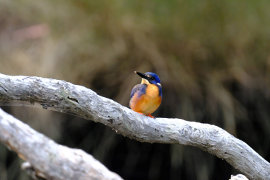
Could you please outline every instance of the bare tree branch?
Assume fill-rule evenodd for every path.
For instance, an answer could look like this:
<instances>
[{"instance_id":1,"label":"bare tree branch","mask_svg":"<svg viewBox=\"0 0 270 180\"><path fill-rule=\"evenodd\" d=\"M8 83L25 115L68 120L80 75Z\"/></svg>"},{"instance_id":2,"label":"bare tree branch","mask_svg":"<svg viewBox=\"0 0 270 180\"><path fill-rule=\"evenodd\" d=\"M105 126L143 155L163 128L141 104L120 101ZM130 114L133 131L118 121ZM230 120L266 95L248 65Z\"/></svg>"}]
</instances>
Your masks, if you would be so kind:
<instances>
[{"instance_id":1,"label":"bare tree branch","mask_svg":"<svg viewBox=\"0 0 270 180\"><path fill-rule=\"evenodd\" d=\"M240 174L233 176L233 174L229 180L248 180L244 175Z\"/></svg>"},{"instance_id":2,"label":"bare tree branch","mask_svg":"<svg viewBox=\"0 0 270 180\"><path fill-rule=\"evenodd\" d=\"M31 104L36 103L40 104L43 108L63 112L70 113L80 117L105 124L124 136L143 142L156 143L170 143L195 146L214 155L225 160L234 167L251 179L270 179L270 164L244 142L236 138L224 130L216 126L212 125L186 121L181 119L156 118L154 119L139 114L109 99L100 96L91 90L79 85L74 85L64 81L38 77L18 76L9 76L0 74L0 101L2 105L7 105L13 102L17 105L26 103Z\"/></svg>"},{"instance_id":3,"label":"bare tree branch","mask_svg":"<svg viewBox=\"0 0 270 180\"><path fill-rule=\"evenodd\" d=\"M29 162L35 169L39 174L39 172L45 175L47 179L57 179L62 180L66 179L87 180L91 179L112 180L121 180L122 178L116 174L109 171L106 167L96 160L90 155L81 150L68 148L64 146L58 144L41 134L37 132L25 124L6 113L0 109L0 141L2 142L15 152L23 159Z\"/></svg>"}]
</instances>

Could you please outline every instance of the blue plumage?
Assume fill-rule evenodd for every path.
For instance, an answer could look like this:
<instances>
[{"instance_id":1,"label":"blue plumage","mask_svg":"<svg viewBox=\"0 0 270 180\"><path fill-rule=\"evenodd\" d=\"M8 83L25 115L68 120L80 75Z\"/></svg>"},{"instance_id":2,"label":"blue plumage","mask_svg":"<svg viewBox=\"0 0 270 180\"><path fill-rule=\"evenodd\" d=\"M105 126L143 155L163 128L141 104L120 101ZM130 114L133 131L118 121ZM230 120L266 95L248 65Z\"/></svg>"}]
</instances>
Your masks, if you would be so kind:
<instances>
[{"instance_id":1,"label":"blue plumage","mask_svg":"<svg viewBox=\"0 0 270 180\"><path fill-rule=\"evenodd\" d=\"M142 73L138 72L134 72L141 77L142 77L142 79L141 84L138 84L132 89L130 97L131 97L129 105L130 105L131 109L135 111L146 115L152 117L151 114L152 113L158 108L161 103L162 97L162 88L160 82L161 82L157 74L150 72Z\"/></svg>"},{"instance_id":2,"label":"blue plumage","mask_svg":"<svg viewBox=\"0 0 270 180\"><path fill-rule=\"evenodd\" d=\"M137 91L139 97L144 94L145 94L147 85L145 84L138 84L135 86L134 87L131 92L130 98L132 98Z\"/></svg>"},{"instance_id":3,"label":"blue plumage","mask_svg":"<svg viewBox=\"0 0 270 180\"><path fill-rule=\"evenodd\" d=\"M160 79L158 75L152 72L147 72L144 74L151 77L148 79L146 79L150 82L149 83L157 85L157 86L159 89L159 94L162 98L162 88L160 83L161 83Z\"/></svg>"},{"instance_id":4,"label":"blue plumage","mask_svg":"<svg viewBox=\"0 0 270 180\"><path fill-rule=\"evenodd\" d=\"M156 74L152 72L146 72L145 75L150 77L151 78L147 79L151 84L154 84L161 83L160 79L157 74Z\"/></svg>"}]
</instances>

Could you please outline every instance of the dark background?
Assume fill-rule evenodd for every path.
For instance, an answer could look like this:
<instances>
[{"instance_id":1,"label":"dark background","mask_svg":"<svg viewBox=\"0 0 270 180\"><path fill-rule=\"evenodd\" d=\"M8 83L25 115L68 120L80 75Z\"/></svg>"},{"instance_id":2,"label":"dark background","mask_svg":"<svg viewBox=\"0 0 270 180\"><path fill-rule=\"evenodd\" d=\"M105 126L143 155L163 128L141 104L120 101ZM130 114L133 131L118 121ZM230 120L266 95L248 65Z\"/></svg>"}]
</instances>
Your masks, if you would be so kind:
<instances>
[{"instance_id":1,"label":"dark background","mask_svg":"<svg viewBox=\"0 0 270 180\"><path fill-rule=\"evenodd\" d=\"M260 1L246 0L233 1L223 0L207 0L203 1L193 0L172 0L168 1L156 0L141 1L121 0L101 0L97 1L79 0L41 1L22 0L16 1L0 0L0 72L11 75L31 75L61 79L90 88L101 95L112 99L127 107L131 88L141 80L132 72L136 70L142 72L152 71L158 73L161 79L163 90L163 98L162 105L154 115L159 117L178 118L217 125L244 141L268 161L270 157L270 110L270 89L269 85L270 61L270 20L269 2L265 0ZM196 148L179 145L156 144L140 143L117 134L103 125L69 115L49 111L34 107L3 107L6 111L63 145L82 149L91 154L111 170L117 173L125 179L177 179L200 180L212 179L227 180L231 174L240 173L226 162ZM26 180L30 178L20 169L21 160L0 143L0 180Z\"/></svg>"}]
</instances>

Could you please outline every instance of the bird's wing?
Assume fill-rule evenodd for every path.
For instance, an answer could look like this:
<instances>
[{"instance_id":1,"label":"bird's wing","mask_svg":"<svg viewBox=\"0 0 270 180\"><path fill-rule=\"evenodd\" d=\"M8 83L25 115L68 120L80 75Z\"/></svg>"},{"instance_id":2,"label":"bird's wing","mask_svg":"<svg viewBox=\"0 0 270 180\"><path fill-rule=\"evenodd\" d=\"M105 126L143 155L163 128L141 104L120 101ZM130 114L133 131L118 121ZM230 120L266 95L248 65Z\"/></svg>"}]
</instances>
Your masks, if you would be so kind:
<instances>
[{"instance_id":1,"label":"bird's wing","mask_svg":"<svg viewBox=\"0 0 270 180\"><path fill-rule=\"evenodd\" d=\"M145 84L136 84L138 85L134 86L134 88L132 89L130 97L132 98L136 92L140 93L137 95L140 96L145 93L147 85Z\"/></svg>"}]
</instances>

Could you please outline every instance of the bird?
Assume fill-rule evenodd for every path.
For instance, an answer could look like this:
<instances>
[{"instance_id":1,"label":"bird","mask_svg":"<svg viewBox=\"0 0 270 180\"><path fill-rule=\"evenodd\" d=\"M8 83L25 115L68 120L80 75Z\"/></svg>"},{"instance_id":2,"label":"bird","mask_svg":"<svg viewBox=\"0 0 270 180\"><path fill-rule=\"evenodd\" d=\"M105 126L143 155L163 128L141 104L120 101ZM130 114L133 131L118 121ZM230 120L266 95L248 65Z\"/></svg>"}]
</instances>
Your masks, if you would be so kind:
<instances>
[{"instance_id":1,"label":"bird","mask_svg":"<svg viewBox=\"0 0 270 180\"><path fill-rule=\"evenodd\" d=\"M162 99L162 88L160 79L158 75L152 72L141 73L141 72L134 71L135 75L136 74L142 78L141 83L134 86L131 92L129 105L132 110L141 114L154 118L154 116L150 115L160 106Z\"/></svg>"}]
</instances>

